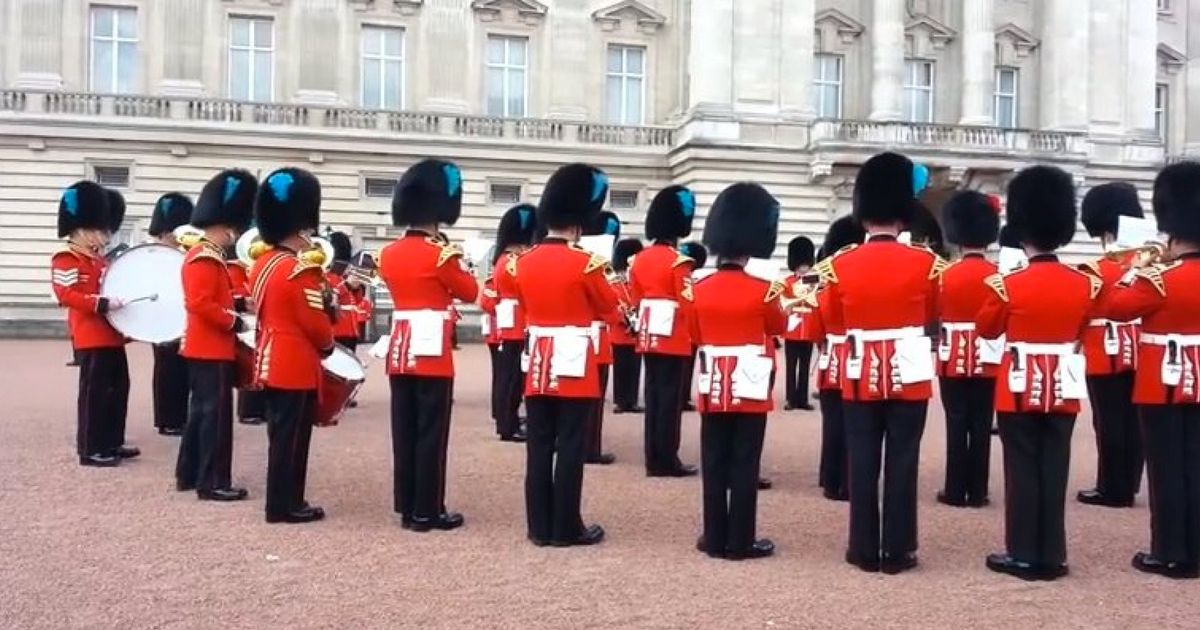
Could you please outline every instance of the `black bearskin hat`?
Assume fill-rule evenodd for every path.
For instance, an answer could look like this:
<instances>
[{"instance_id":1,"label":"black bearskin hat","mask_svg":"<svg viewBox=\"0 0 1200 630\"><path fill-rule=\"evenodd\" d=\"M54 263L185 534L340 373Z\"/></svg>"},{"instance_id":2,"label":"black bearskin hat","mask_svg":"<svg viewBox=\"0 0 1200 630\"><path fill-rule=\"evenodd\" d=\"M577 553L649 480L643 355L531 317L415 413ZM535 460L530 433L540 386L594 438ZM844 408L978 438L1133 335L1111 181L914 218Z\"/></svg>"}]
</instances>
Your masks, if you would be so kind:
<instances>
[{"instance_id":1,"label":"black bearskin hat","mask_svg":"<svg viewBox=\"0 0 1200 630\"><path fill-rule=\"evenodd\" d=\"M815 261L814 243L808 238L804 236L797 236L790 241L788 245L787 265L789 270L794 270L800 266L807 266L811 267Z\"/></svg>"},{"instance_id":2,"label":"black bearskin hat","mask_svg":"<svg viewBox=\"0 0 1200 630\"><path fill-rule=\"evenodd\" d=\"M109 232L114 233L119 231L126 213L126 203L122 194L116 190L110 189L105 189L108 199L109 225Z\"/></svg>"},{"instance_id":3,"label":"black bearskin hat","mask_svg":"<svg viewBox=\"0 0 1200 630\"><path fill-rule=\"evenodd\" d=\"M1008 205L1008 222L1012 227L1021 243L1030 245L1042 251L1051 251L1070 243L1075 234L1077 217L1076 206L1076 191L1071 175L1054 166L1037 165L1022 170L1009 184L1007 189Z\"/></svg>"},{"instance_id":4,"label":"black bearskin hat","mask_svg":"<svg viewBox=\"0 0 1200 630\"><path fill-rule=\"evenodd\" d=\"M95 229L111 231L108 191L94 181L82 180L65 189L60 198L57 221L57 231L60 238L65 237L77 229Z\"/></svg>"},{"instance_id":5,"label":"black bearskin hat","mask_svg":"<svg viewBox=\"0 0 1200 630\"><path fill-rule=\"evenodd\" d=\"M640 240L633 238L626 238L615 242L612 264L615 271L626 271L629 266L629 259L643 250L643 245Z\"/></svg>"},{"instance_id":6,"label":"black bearskin hat","mask_svg":"<svg viewBox=\"0 0 1200 630\"><path fill-rule=\"evenodd\" d=\"M277 245L288 236L304 230L316 230L320 224L321 187L317 178L309 172L299 168L289 167L276 170L265 179L258 191L255 207L255 221L263 241L271 245Z\"/></svg>"},{"instance_id":7,"label":"black bearskin hat","mask_svg":"<svg viewBox=\"0 0 1200 630\"><path fill-rule=\"evenodd\" d=\"M1006 248L1023 249L1020 240L1015 230L1011 224L1007 223L999 230L998 243L1000 247Z\"/></svg>"},{"instance_id":8,"label":"black bearskin hat","mask_svg":"<svg viewBox=\"0 0 1200 630\"><path fill-rule=\"evenodd\" d=\"M1133 185L1123 182L1113 182L1094 187L1085 194L1081 204L1081 220L1090 237L1098 238L1106 234L1117 235L1120 215L1143 219L1144 215L1137 190Z\"/></svg>"},{"instance_id":9,"label":"black bearskin hat","mask_svg":"<svg viewBox=\"0 0 1200 630\"><path fill-rule=\"evenodd\" d=\"M694 261L693 270L703 268L707 262L708 254L707 250L702 243L695 241L689 241L680 246L681 253Z\"/></svg>"},{"instance_id":10,"label":"black bearskin hat","mask_svg":"<svg viewBox=\"0 0 1200 630\"><path fill-rule=\"evenodd\" d=\"M587 164L575 163L561 167L550 177L545 186L537 209L538 223L548 229L563 229L572 227L587 228L592 226L605 202L608 191L608 177L602 170Z\"/></svg>"},{"instance_id":11,"label":"black bearskin hat","mask_svg":"<svg viewBox=\"0 0 1200 630\"><path fill-rule=\"evenodd\" d=\"M439 223L446 225L454 225L461 215L462 195L462 175L458 166L451 162L434 159L425 159L413 165L403 175L393 191L392 210L393 224L397 226Z\"/></svg>"},{"instance_id":12,"label":"black bearskin hat","mask_svg":"<svg viewBox=\"0 0 1200 630\"><path fill-rule=\"evenodd\" d=\"M619 218L615 213L606 210L600 212L589 226L585 226L584 235L613 235L614 241L620 239L621 235L621 222Z\"/></svg>"},{"instance_id":13,"label":"black bearskin hat","mask_svg":"<svg viewBox=\"0 0 1200 630\"><path fill-rule=\"evenodd\" d=\"M662 189L652 201L646 216L645 231L648 239L673 241L687 236L691 233L696 207L695 194L686 187L675 185Z\"/></svg>"},{"instance_id":14,"label":"black bearskin hat","mask_svg":"<svg viewBox=\"0 0 1200 630\"><path fill-rule=\"evenodd\" d=\"M333 250L333 260L337 262L349 262L352 256L353 248L352 243L349 236L343 232L339 231L335 231L328 234L327 238Z\"/></svg>"},{"instance_id":15,"label":"black bearskin hat","mask_svg":"<svg viewBox=\"0 0 1200 630\"><path fill-rule=\"evenodd\" d=\"M536 229L536 209L532 204L522 203L508 209L501 218L498 224L494 254L496 260L509 247L515 245L529 246L533 241Z\"/></svg>"},{"instance_id":16,"label":"black bearskin hat","mask_svg":"<svg viewBox=\"0 0 1200 630\"><path fill-rule=\"evenodd\" d=\"M1186 161L1167 166L1160 172L1155 181L1153 196L1153 207L1160 230L1174 238L1193 244L1200 244L1200 162Z\"/></svg>"},{"instance_id":17,"label":"black bearskin hat","mask_svg":"<svg viewBox=\"0 0 1200 630\"><path fill-rule=\"evenodd\" d=\"M180 193L172 192L161 196L155 204L149 226L148 232L150 236L158 237L171 232L175 229L189 223L194 208L193 203L188 197Z\"/></svg>"},{"instance_id":18,"label":"black bearskin hat","mask_svg":"<svg viewBox=\"0 0 1200 630\"><path fill-rule=\"evenodd\" d=\"M849 245L863 243L866 235L865 230L856 218L852 215L844 215L831 223L823 240L820 258L831 256Z\"/></svg>"},{"instance_id":19,"label":"black bearskin hat","mask_svg":"<svg viewBox=\"0 0 1200 630\"><path fill-rule=\"evenodd\" d=\"M257 180L250 172L240 169L227 169L217 174L206 183L202 189L192 214L191 224L199 229L219 225L226 225L243 232L249 227L254 218L254 206L259 187Z\"/></svg>"},{"instance_id":20,"label":"black bearskin hat","mask_svg":"<svg viewBox=\"0 0 1200 630\"><path fill-rule=\"evenodd\" d=\"M945 227L946 238L949 242L961 247L978 248L985 248L997 240L1000 228L999 203L995 197L975 191L966 190L955 193L945 204L942 211Z\"/></svg>"},{"instance_id":21,"label":"black bearskin hat","mask_svg":"<svg viewBox=\"0 0 1200 630\"><path fill-rule=\"evenodd\" d=\"M897 153L885 152L874 156L864 163L856 178L853 193L853 213L860 223L885 224L896 222L908 224L912 221L916 211L915 199L928 183L928 171L924 166L916 165L908 158Z\"/></svg>"},{"instance_id":22,"label":"black bearskin hat","mask_svg":"<svg viewBox=\"0 0 1200 630\"><path fill-rule=\"evenodd\" d=\"M728 187L718 195L708 215L704 228L702 241L708 248L710 253L720 258L736 258L746 256L761 258L771 258L775 248L780 211L779 202L763 187L755 183L737 183Z\"/></svg>"}]
</instances>

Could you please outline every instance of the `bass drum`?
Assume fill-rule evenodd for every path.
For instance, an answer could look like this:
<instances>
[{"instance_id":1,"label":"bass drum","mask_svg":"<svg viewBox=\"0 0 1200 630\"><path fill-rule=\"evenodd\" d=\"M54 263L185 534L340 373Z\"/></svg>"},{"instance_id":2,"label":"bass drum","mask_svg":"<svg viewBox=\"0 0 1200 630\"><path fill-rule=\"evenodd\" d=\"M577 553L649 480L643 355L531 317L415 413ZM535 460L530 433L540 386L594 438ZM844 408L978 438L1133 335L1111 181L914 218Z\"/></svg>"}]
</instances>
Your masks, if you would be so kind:
<instances>
[{"instance_id":1,"label":"bass drum","mask_svg":"<svg viewBox=\"0 0 1200 630\"><path fill-rule=\"evenodd\" d=\"M132 247L118 254L107 268L101 281L101 294L124 301L123 307L109 312L106 316L113 327L127 338L148 343L159 344L177 340L182 337L186 326L186 314L181 273L186 255L178 249L157 243L149 243Z\"/></svg>"},{"instance_id":2,"label":"bass drum","mask_svg":"<svg viewBox=\"0 0 1200 630\"><path fill-rule=\"evenodd\" d=\"M320 400L315 421L315 426L337 426L340 417L365 380L366 373L362 364L354 353L344 346L337 345L331 355L322 361L323 375Z\"/></svg>"}]
</instances>

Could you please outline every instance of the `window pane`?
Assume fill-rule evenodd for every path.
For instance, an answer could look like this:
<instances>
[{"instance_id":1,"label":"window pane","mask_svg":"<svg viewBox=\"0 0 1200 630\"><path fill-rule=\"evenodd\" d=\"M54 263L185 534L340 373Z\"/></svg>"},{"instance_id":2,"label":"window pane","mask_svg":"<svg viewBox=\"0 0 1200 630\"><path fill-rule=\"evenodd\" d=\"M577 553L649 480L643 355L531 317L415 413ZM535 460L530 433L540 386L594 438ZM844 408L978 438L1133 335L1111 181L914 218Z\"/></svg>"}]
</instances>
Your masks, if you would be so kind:
<instances>
[{"instance_id":1,"label":"window pane","mask_svg":"<svg viewBox=\"0 0 1200 630\"><path fill-rule=\"evenodd\" d=\"M933 78L933 67L932 63L923 63L921 66L921 74L922 86L932 86Z\"/></svg>"},{"instance_id":2,"label":"window pane","mask_svg":"<svg viewBox=\"0 0 1200 630\"><path fill-rule=\"evenodd\" d=\"M390 61L385 64L384 91L385 107L396 109L401 109L403 106L403 70L402 63L398 61Z\"/></svg>"},{"instance_id":3,"label":"window pane","mask_svg":"<svg viewBox=\"0 0 1200 630\"><path fill-rule=\"evenodd\" d=\"M365 27L363 30L363 39L362 50L365 55L378 56L381 52L379 30L375 28Z\"/></svg>"},{"instance_id":4,"label":"window pane","mask_svg":"<svg viewBox=\"0 0 1200 630\"><path fill-rule=\"evenodd\" d=\"M137 45L132 42L120 43L118 49L118 64L117 91L121 93L131 93L136 91L137 69L138 64L137 55Z\"/></svg>"},{"instance_id":5,"label":"window pane","mask_svg":"<svg viewBox=\"0 0 1200 630\"><path fill-rule=\"evenodd\" d=\"M642 83L641 79L629 79L626 83L626 91L625 114L622 122L626 124L641 124L642 120Z\"/></svg>"},{"instance_id":6,"label":"window pane","mask_svg":"<svg viewBox=\"0 0 1200 630\"><path fill-rule=\"evenodd\" d=\"M488 38L488 63L493 64L500 64L504 62L505 55L504 51L505 47L505 42L503 38L493 37Z\"/></svg>"},{"instance_id":7,"label":"window pane","mask_svg":"<svg viewBox=\"0 0 1200 630\"><path fill-rule=\"evenodd\" d=\"M1014 94L1016 86L1015 83L1016 73L1011 70L1001 70L1001 91L1007 94Z\"/></svg>"},{"instance_id":8,"label":"window pane","mask_svg":"<svg viewBox=\"0 0 1200 630\"><path fill-rule=\"evenodd\" d=\"M613 123L617 123L621 122L621 109L623 101L622 88L622 84L619 78L610 76L607 80L606 89L606 117L609 122Z\"/></svg>"},{"instance_id":9,"label":"window pane","mask_svg":"<svg viewBox=\"0 0 1200 630\"><path fill-rule=\"evenodd\" d=\"M93 42L92 51L92 86L95 91L104 92L113 92L112 79L112 46L105 42Z\"/></svg>"},{"instance_id":10,"label":"window pane","mask_svg":"<svg viewBox=\"0 0 1200 630\"><path fill-rule=\"evenodd\" d=\"M923 122L931 122L931 94L927 92L921 92L918 101L918 108L917 112L918 116L918 121Z\"/></svg>"},{"instance_id":11,"label":"window pane","mask_svg":"<svg viewBox=\"0 0 1200 630\"><path fill-rule=\"evenodd\" d=\"M136 10L132 9L121 9L116 12L118 19L118 35L122 38L133 39L137 37L137 29Z\"/></svg>"},{"instance_id":12,"label":"window pane","mask_svg":"<svg viewBox=\"0 0 1200 630\"><path fill-rule=\"evenodd\" d=\"M509 38L509 47L508 64L518 66L524 66L526 62L526 48L527 40L515 38Z\"/></svg>"},{"instance_id":13,"label":"window pane","mask_svg":"<svg viewBox=\"0 0 1200 630\"><path fill-rule=\"evenodd\" d=\"M248 89L249 83L249 52L244 50L232 50L230 57L230 97L234 99L243 100L249 100L249 95Z\"/></svg>"},{"instance_id":14,"label":"window pane","mask_svg":"<svg viewBox=\"0 0 1200 630\"><path fill-rule=\"evenodd\" d=\"M403 31L399 29L388 29L385 31L384 48L384 53L389 56L398 57L402 56L403 52L402 42L403 38Z\"/></svg>"},{"instance_id":15,"label":"window pane","mask_svg":"<svg viewBox=\"0 0 1200 630\"><path fill-rule=\"evenodd\" d=\"M375 59L364 59L363 64L362 89L362 95L363 105L369 107L380 107L380 62Z\"/></svg>"},{"instance_id":16,"label":"window pane","mask_svg":"<svg viewBox=\"0 0 1200 630\"><path fill-rule=\"evenodd\" d=\"M271 83L272 81L272 55L269 53L260 53L255 54L254 59L255 63L254 74L254 99L260 101L270 101L272 97Z\"/></svg>"},{"instance_id":17,"label":"window pane","mask_svg":"<svg viewBox=\"0 0 1200 630\"><path fill-rule=\"evenodd\" d=\"M508 108L507 115L515 117L521 117L525 116L524 77L525 75L523 71L510 71L508 79Z\"/></svg>"},{"instance_id":18,"label":"window pane","mask_svg":"<svg viewBox=\"0 0 1200 630\"><path fill-rule=\"evenodd\" d=\"M97 7L92 9L93 37L111 37L113 33L112 26L112 9Z\"/></svg>"},{"instance_id":19,"label":"window pane","mask_svg":"<svg viewBox=\"0 0 1200 630\"><path fill-rule=\"evenodd\" d=\"M254 20L254 46L261 48L271 48L273 45L273 22L270 20Z\"/></svg>"},{"instance_id":20,"label":"window pane","mask_svg":"<svg viewBox=\"0 0 1200 630\"><path fill-rule=\"evenodd\" d=\"M1005 127L1013 127L1015 120L1013 108L1014 103L1012 97L999 97L997 104L998 109L997 113L999 125Z\"/></svg>"},{"instance_id":21,"label":"window pane","mask_svg":"<svg viewBox=\"0 0 1200 630\"><path fill-rule=\"evenodd\" d=\"M623 65L622 59L623 53L622 48L617 46L611 46L608 48L607 59L607 71L611 73L618 73L622 71Z\"/></svg>"},{"instance_id":22,"label":"window pane","mask_svg":"<svg viewBox=\"0 0 1200 630\"><path fill-rule=\"evenodd\" d=\"M504 114L504 74L502 70L495 68L488 70L487 99L487 111L489 115L499 116Z\"/></svg>"},{"instance_id":23,"label":"window pane","mask_svg":"<svg viewBox=\"0 0 1200 630\"><path fill-rule=\"evenodd\" d=\"M821 81L829 80L829 77L827 68L829 60L828 55L816 55L814 67L814 78Z\"/></svg>"},{"instance_id":24,"label":"window pane","mask_svg":"<svg viewBox=\"0 0 1200 630\"><path fill-rule=\"evenodd\" d=\"M839 94L836 86L825 86L823 90L823 101L821 107L822 110L821 115L828 118L835 118L839 116Z\"/></svg>"},{"instance_id":25,"label":"window pane","mask_svg":"<svg viewBox=\"0 0 1200 630\"><path fill-rule=\"evenodd\" d=\"M235 46L249 46L249 22L244 19L233 19L232 24L231 42Z\"/></svg>"},{"instance_id":26,"label":"window pane","mask_svg":"<svg viewBox=\"0 0 1200 630\"><path fill-rule=\"evenodd\" d=\"M637 48L628 48L626 54L626 72L639 75L643 74L644 60L644 53L643 49Z\"/></svg>"}]
</instances>

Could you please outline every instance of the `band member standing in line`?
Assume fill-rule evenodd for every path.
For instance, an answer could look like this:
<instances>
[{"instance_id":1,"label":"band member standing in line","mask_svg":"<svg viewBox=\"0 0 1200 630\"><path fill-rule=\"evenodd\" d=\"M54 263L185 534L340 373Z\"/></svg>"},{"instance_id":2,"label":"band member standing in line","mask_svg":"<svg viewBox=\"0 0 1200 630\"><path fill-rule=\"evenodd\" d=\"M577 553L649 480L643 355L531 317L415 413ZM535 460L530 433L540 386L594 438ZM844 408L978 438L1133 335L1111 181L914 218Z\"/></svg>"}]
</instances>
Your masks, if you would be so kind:
<instances>
[{"instance_id":1,"label":"band member standing in line","mask_svg":"<svg viewBox=\"0 0 1200 630\"><path fill-rule=\"evenodd\" d=\"M697 408L693 401L693 381L698 345L693 338L691 354L684 370L683 383L681 391L683 397L681 408L683 412L696 412ZM708 251L702 243L695 241L689 241L680 246L680 252L685 256L693 260L692 272L694 283L697 272L704 269L708 258ZM688 309L681 312L685 318L690 315ZM690 320L685 323L687 330L691 330Z\"/></svg>"},{"instance_id":2,"label":"band member standing in line","mask_svg":"<svg viewBox=\"0 0 1200 630\"><path fill-rule=\"evenodd\" d=\"M259 189L254 212L262 240L272 248L256 259L248 277L259 317L255 376L263 390L269 440L266 498L266 519L268 523L304 523L324 519L324 510L305 501L308 457L322 377L321 360L334 352L333 329L334 307L332 293L320 265L299 258L299 254L313 247L310 238L320 225L321 187L316 177L301 168L282 168L270 174Z\"/></svg>"},{"instance_id":3,"label":"band member standing in line","mask_svg":"<svg viewBox=\"0 0 1200 630\"><path fill-rule=\"evenodd\" d=\"M899 231L913 219L916 198L928 183L928 170L897 153L883 153L870 158L859 171L854 188L854 213L869 234L863 246L845 249L816 266L831 295L822 315L832 329L845 326L849 347L843 374L844 412L849 459L850 533L846 561L864 570L896 574L917 566L917 481L920 444L934 373L931 345L924 328L937 317L938 280L946 263L927 248L897 242ZM881 464L883 473L882 536L879 491Z\"/></svg>"},{"instance_id":4,"label":"band member standing in line","mask_svg":"<svg viewBox=\"0 0 1200 630\"><path fill-rule=\"evenodd\" d=\"M261 390L243 388L239 382L237 398L236 413L239 423L247 425L258 425L265 424L265 406ZM253 311L247 266L237 258L237 253L231 249L226 251L226 267L235 300L241 300L248 305L248 311Z\"/></svg>"},{"instance_id":5,"label":"band member standing in line","mask_svg":"<svg viewBox=\"0 0 1200 630\"><path fill-rule=\"evenodd\" d=\"M176 488L181 491L196 490L200 500L237 501L247 497L246 489L232 486L233 414L233 392L236 374L235 358L236 334L245 330L245 324L237 314L246 310L245 300L236 300L226 264L226 253L251 222L257 187L257 180L247 170L231 169L218 174L203 187L191 219L192 226L204 230L204 236L188 253L181 272L187 320L180 353L188 362L190 400L187 426L180 445L176 468Z\"/></svg>"},{"instance_id":6,"label":"band member standing in line","mask_svg":"<svg viewBox=\"0 0 1200 630\"><path fill-rule=\"evenodd\" d=\"M605 536L600 525L584 526L580 511L588 418L600 393L597 357L591 346L591 323L614 318L618 303L606 276L607 261L582 249L575 242L600 213L608 193L607 176L600 170L586 164L572 164L559 168L547 182L537 210L538 223L549 231L544 239L517 260L517 291L528 322L528 365L525 394L528 431L525 491L528 538L537 546L597 545Z\"/></svg>"},{"instance_id":7,"label":"band member standing in line","mask_svg":"<svg viewBox=\"0 0 1200 630\"><path fill-rule=\"evenodd\" d=\"M605 397L608 387L611 368L614 358L611 330L622 325L619 311L614 311L608 320L599 319L592 322L592 340L595 345L597 359L600 394L588 419L585 454L585 462L589 464L610 465L616 461L615 455L603 451L603 430ZM593 223L585 228L585 235L608 235L613 237L613 243L620 239L620 218L612 211L602 211ZM620 304L623 287L610 264L606 275L614 294L614 298Z\"/></svg>"},{"instance_id":8,"label":"band member standing in line","mask_svg":"<svg viewBox=\"0 0 1200 630\"><path fill-rule=\"evenodd\" d=\"M698 407L701 417L704 531L696 547L710 556L738 560L766 557L774 554L775 546L769 539L756 539L757 486L767 415L773 408L772 392L774 361L769 355L774 338L786 330L786 316L779 301L785 285L752 277L743 270L750 257L770 258L775 246L780 209L777 200L758 184L742 183L731 185L717 197L705 223L703 241L718 260L717 272L696 283L693 334L699 345Z\"/></svg>"},{"instance_id":9,"label":"band member standing in line","mask_svg":"<svg viewBox=\"0 0 1200 630\"><path fill-rule=\"evenodd\" d=\"M1007 187L1008 220L1025 249L1030 264L1013 272L990 276L986 282L991 292L976 317L976 333L987 340L1006 335L1007 349L996 380L996 404L999 429L1004 451L1006 519L1006 552L988 555L986 562L989 569L1027 580L1053 580L1068 574L1064 513L1072 431L1081 400L1086 397L1085 358L1075 351L1081 332L1096 311L1095 302L1103 283L1097 278L1059 262L1054 252L1072 240L1076 224L1075 188L1071 176L1057 167L1035 166L1021 171Z\"/></svg>"},{"instance_id":10,"label":"band member standing in line","mask_svg":"<svg viewBox=\"0 0 1200 630\"><path fill-rule=\"evenodd\" d=\"M189 383L186 360L179 355L180 340L152 345L154 359L153 386L154 425L160 435L181 436L187 420ZM188 224L194 205L188 197L179 193L169 193L159 198L154 207L148 230L149 235L159 243L174 248L181 247L173 232L176 228Z\"/></svg>"},{"instance_id":11,"label":"band member standing in line","mask_svg":"<svg viewBox=\"0 0 1200 630\"><path fill-rule=\"evenodd\" d=\"M1200 293L1196 290L1200 285L1200 162L1183 162L1165 167L1154 183L1153 206L1160 231L1170 236L1164 262L1146 265L1143 260L1135 274L1127 275L1109 296L1105 305L1106 315L1120 322L1142 317L1139 362L1133 400L1138 406L1143 430L1150 501L1151 551L1136 553L1131 564L1140 571L1178 579L1200 578Z\"/></svg>"},{"instance_id":12,"label":"band member standing in line","mask_svg":"<svg viewBox=\"0 0 1200 630\"><path fill-rule=\"evenodd\" d=\"M814 343L806 339L805 320L813 308L809 301L800 299L810 294L813 287L805 283L805 278L815 261L814 246L811 240L803 236L797 236L789 242L787 264L793 275L788 279L787 296L796 301L788 312L787 329L784 336L785 364L785 410L814 410L809 401L809 372Z\"/></svg>"},{"instance_id":13,"label":"band member standing in line","mask_svg":"<svg viewBox=\"0 0 1200 630\"><path fill-rule=\"evenodd\" d=\"M57 228L58 238L68 238L67 246L51 258L52 284L57 302L68 310L67 323L79 368L77 452L81 466L116 467L120 460L138 456L138 449L123 444L124 425L129 389L128 363L124 347L125 339L107 322L106 314L123 306L121 299L100 295L100 280L106 266L103 252L115 227L119 227L110 210L107 191L92 181L79 181L65 190L59 201Z\"/></svg>"},{"instance_id":14,"label":"band member standing in line","mask_svg":"<svg viewBox=\"0 0 1200 630\"><path fill-rule=\"evenodd\" d=\"M692 287L691 273L694 261L676 250L678 240L690 234L695 211L695 197L691 190L681 186L670 186L659 192L652 202L646 217L646 235L653 242L633 260L629 274L633 298L638 302L639 324L638 351L643 355L645 366L645 464L648 477L682 477L696 475L696 466L682 464L678 456L682 407L684 373L692 351L690 335L687 325L687 311L691 309Z\"/></svg>"},{"instance_id":15,"label":"band member standing in line","mask_svg":"<svg viewBox=\"0 0 1200 630\"><path fill-rule=\"evenodd\" d=\"M995 401L995 374L1003 354L1003 340L986 340L976 335L974 318L991 292L984 281L998 272L996 265L985 258L985 250L998 239L1000 203L998 199L975 191L961 191L951 197L943 208L947 239L961 250L961 258L949 266L942 275L940 302L941 312L941 328L938 350L941 397L946 419L946 458L944 487L936 496L940 503L957 507L982 507L988 504L988 484L991 438Z\"/></svg>"},{"instance_id":16,"label":"band member standing in line","mask_svg":"<svg viewBox=\"0 0 1200 630\"><path fill-rule=\"evenodd\" d=\"M1131 507L1141 485L1143 465L1142 438L1133 399L1139 330L1138 323L1121 323L1099 318L1090 322L1083 334L1083 347L1087 362L1087 377L1098 456L1095 488L1078 492L1076 500L1085 504L1112 507ZM1136 188L1128 183L1118 182L1093 187L1084 197L1081 208L1081 219L1090 236L1098 238L1106 249L1115 244L1120 216L1139 218L1144 217ZM1082 266L1083 270L1101 279L1105 285L1099 300L1103 303L1122 276L1131 268L1135 255L1131 254L1121 258L1106 256Z\"/></svg>"},{"instance_id":17,"label":"band member standing in line","mask_svg":"<svg viewBox=\"0 0 1200 630\"><path fill-rule=\"evenodd\" d=\"M612 328L613 358L613 384L614 414L631 413L642 413L646 410L638 404L641 386L642 358L636 351L637 338L636 325L636 305L633 301L628 278L629 261L643 249L642 242L634 237L618 240L614 247L613 268L616 275L616 287L622 318L621 324Z\"/></svg>"},{"instance_id":18,"label":"band member standing in line","mask_svg":"<svg viewBox=\"0 0 1200 630\"><path fill-rule=\"evenodd\" d=\"M536 208L528 204L520 204L509 209L502 217L497 229L494 269L496 299L492 312L500 344L497 353L497 375L493 394L497 402L496 430L502 442L525 442L526 436L520 422L519 412L524 386L524 374L521 363L526 333L525 311L518 299L515 274L517 259L531 246L536 226Z\"/></svg>"},{"instance_id":19,"label":"band member standing in line","mask_svg":"<svg viewBox=\"0 0 1200 630\"><path fill-rule=\"evenodd\" d=\"M498 295L495 289L495 274L497 270L493 262L492 274L487 277L481 287L479 304L481 308L480 319L481 336L489 352L491 382L490 397L490 415L497 428L498 436L501 402L499 353L502 342L495 325L495 310L498 299Z\"/></svg>"},{"instance_id":20,"label":"band member standing in line","mask_svg":"<svg viewBox=\"0 0 1200 630\"><path fill-rule=\"evenodd\" d=\"M462 175L456 164L428 158L407 169L395 188L392 206L393 225L407 227L403 236L383 248L379 257L380 274L394 301L391 337L386 360L391 392L391 422L394 468L394 511L400 515L402 527L415 532L456 529L465 523L462 514L447 511L445 504L446 463L455 371L451 346L456 316L453 311L453 300L475 302L480 288L463 259L463 252L440 237L440 225L453 225L461 215Z\"/></svg>"},{"instance_id":21,"label":"band member standing in line","mask_svg":"<svg viewBox=\"0 0 1200 630\"><path fill-rule=\"evenodd\" d=\"M335 342L354 352L357 347L359 339L358 332L360 318L358 301L351 286L352 280L347 273L352 253L352 245L348 235L339 231L328 233L328 240L334 252L334 258L326 275L326 280L333 289L337 298L338 316L334 326L334 334Z\"/></svg>"}]
</instances>

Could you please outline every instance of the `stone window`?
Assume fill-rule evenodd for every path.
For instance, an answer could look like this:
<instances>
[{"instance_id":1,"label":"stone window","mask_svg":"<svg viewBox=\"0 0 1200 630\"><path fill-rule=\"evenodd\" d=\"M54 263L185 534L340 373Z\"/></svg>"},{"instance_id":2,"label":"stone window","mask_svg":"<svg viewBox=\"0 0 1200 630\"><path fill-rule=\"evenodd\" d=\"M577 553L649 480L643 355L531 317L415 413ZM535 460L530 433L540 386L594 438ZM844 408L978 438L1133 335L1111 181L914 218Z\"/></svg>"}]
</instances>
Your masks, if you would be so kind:
<instances>
[{"instance_id":1,"label":"stone window","mask_svg":"<svg viewBox=\"0 0 1200 630\"><path fill-rule=\"evenodd\" d=\"M525 117L527 113L528 71L528 38L522 37L492 35L487 38L486 96L487 115L509 117Z\"/></svg>"},{"instance_id":2,"label":"stone window","mask_svg":"<svg viewBox=\"0 0 1200 630\"><path fill-rule=\"evenodd\" d=\"M369 198L383 198L390 199L393 195L393 191L398 180L394 177L374 176L365 176L363 183L363 191L365 196Z\"/></svg>"},{"instance_id":3,"label":"stone window","mask_svg":"<svg viewBox=\"0 0 1200 630\"><path fill-rule=\"evenodd\" d=\"M272 101L274 96L274 23L272 19L261 17L231 17L230 23L229 72L229 97L236 100L266 102Z\"/></svg>"},{"instance_id":4,"label":"stone window","mask_svg":"<svg viewBox=\"0 0 1200 630\"><path fill-rule=\"evenodd\" d=\"M363 107L377 109L403 109L405 100L405 30L401 28L376 26L364 26L362 30L360 102Z\"/></svg>"},{"instance_id":5,"label":"stone window","mask_svg":"<svg viewBox=\"0 0 1200 630\"><path fill-rule=\"evenodd\" d=\"M107 188L117 188L122 189L129 188L130 184L130 169L128 165L114 164L91 164L92 178L95 182Z\"/></svg>"},{"instance_id":6,"label":"stone window","mask_svg":"<svg viewBox=\"0 0 1200 630\"><path fill-rule=\"evenodd\" d=\"M1160 138L1165 142L1169 136L1169 115L1170 111L1169 104L1169 87L1167 84L1157 83L1155 91L1154 114L1155 130Z\"/></svg>"},{"instance_id":7,"label":"stone window","mask_svg":"<svg viewBox=\"0 0 1200 630\"><path fill-rule=\"evenodd\" d=\"M489 199L491 204L495 205L510 206L518 204L521 199L522 188L520 184L507 182L494 182L489 185Z\"/></svg>"},{"instance_id":8,"label":"stone window","mask_svg":"<svg viewBox=\"0 0 1200 630\"><path fill-rule=\"evenodd\" d=\"M1017 128L1019 117L1018 118L1019 100L1018 96L1019 86L1019 69L1010 67L995 67L993 112L994 116L994 124L999 127L1006 128Z\"/></svg>"},{"instance_id":9,"label":"stone window","mask_svg":"<svg viewBox=\"0 0 1200 630\"><path fill-rule=\"evenodd\" d=\"M905 64L905 71L903 109L904 119L910 122L929 123L933 121L934 109L934 62L926 60L914 59L906 59Z\"/></svg>"},{"instance_id":10,"label":"stone window","mask_svg":"<svg viewBox=\"0 0 1200 630\"><path fill-rule=\"evenodd\" d=\"M621 190L615 189L610 191L609 201L609 205L612 210L633 210L637 208L639 194L637 190Z\"/></svg>"},{"instance_id":11,"label":"stone window","mask_svg":"<svg viewBox=\"0 0 1200 630\"><path fill-rule=\"evenodd\" d=\"M836 119L842 117L843 86L844 71L843 56L831 54L816 54L814 60L813 79L814 109L818 118L825 118Z\"/></svg>"},{"instance_id":12,"label":"stone window","mask_svg":"<svg viewBox=\"0 0 1200 630\"><path fill-rule=\"evenodd\" d=\"M606 67L606 115L609 122L617 124L632 125L641 125L644 121L645 80L645 63L646 51L644 47L621 45L610 45L607 52Z\"/></svg>"},{"instance_id":13,"label":"stone window","mask_svg":"<svg viewBox=\"0 0 1200 630\"><path fill-rule=\"evenodd\" d=\"M91 91L116 94L137 92L138 74L138 29L136 8L123 7L92 6L90 10L90 45L89 49L90 67L89 83Z\"/></svg>"}]
</instances>

